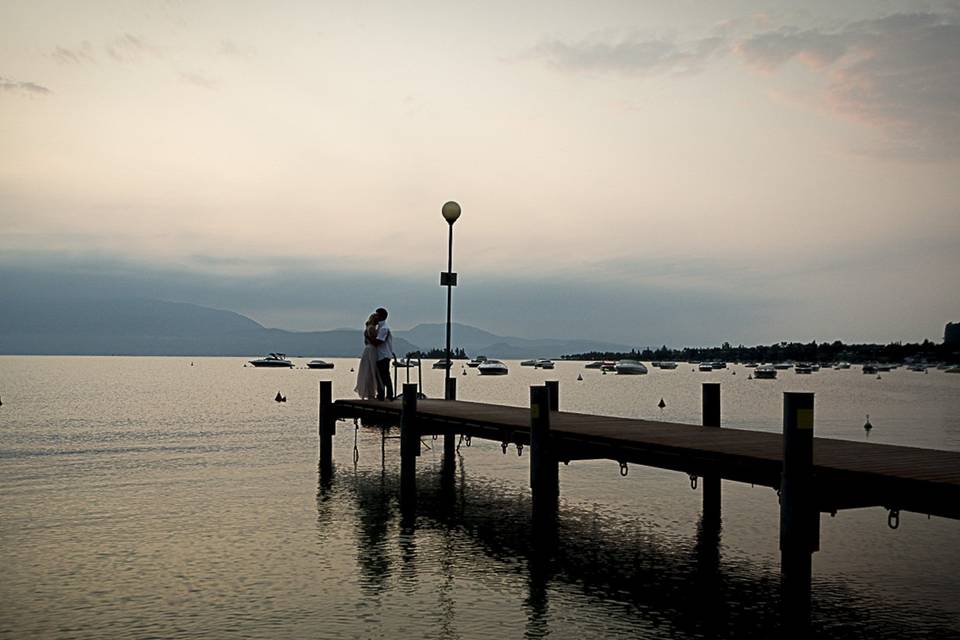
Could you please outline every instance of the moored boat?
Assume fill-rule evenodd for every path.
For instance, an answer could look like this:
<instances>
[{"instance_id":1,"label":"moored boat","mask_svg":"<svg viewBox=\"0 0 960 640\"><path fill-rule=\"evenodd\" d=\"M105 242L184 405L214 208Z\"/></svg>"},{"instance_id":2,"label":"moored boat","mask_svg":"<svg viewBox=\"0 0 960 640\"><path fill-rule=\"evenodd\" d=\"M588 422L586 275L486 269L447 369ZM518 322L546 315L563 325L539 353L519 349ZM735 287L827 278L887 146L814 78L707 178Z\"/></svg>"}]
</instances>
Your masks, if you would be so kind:
<instances>
[{"instance_id":1,"label":"moored boat","mask_svg":"<svg viewBox=\"0 0 960 640\"><path fill-rule=\"evenodd\" d=\"M757 366L752 375L756 379L775 379L777 376L777 370L773 366L767 365Z\"/></svg>"},{"instance_id":2,"label":"moored boat","mask_svg":"<svg viewBox=\"0 0 960 640\"><path fill-rule=\"evenodd\" d=\"M488 359L477 367L480 374L483 375L506 375L508 372L508 368L503 362L496 360Z\"/></svg>"},{"instance_id":3,"label":"moored boat","mask_svg":"<svg viewBox=\"0 0 960 640\"><path fill-rule=\"evenodd\" d=\"M291 368L294 366L292 362L286 358L286 354L280 353L270 353L266 356L255 360L250 360L249 363L255 367L262 368Z\"/></svg>"},{"instance_id":4,"label":"moored boat","mask_svg":"<svg viewBox=\"0 0 960 640\"><path fill-rule=\"evenodd\" d=\"M811 365L806 363L797 363L794 367L794 372L797 374L811 374L813 370Z\"/></svg>"},{"instance_id":5,"label":"moored boat","mask_svg":"<svg viewBox=\"0 0 960 640\"><path fill-rule=\"evenodd\" d=\"M521 367L522 366L528 366L535 367L538 360L534 359L527 359L529 360L524 360L520 362Z\"/></svg>"},{"instance_id":6,"label":"moored boat","mask_svg":"<svg viewBox=\"0 0 960 640\"><path fill-rule=\"evenodd\" d=\"M638 361L632 360L621 360L616 363L614 369L617 374L626 375L640 375L648 373L647 367Z\"/></svg>"},{"instance_id":7,"label":"moored boat","mask_svg":"<svg viewBox=\"0 0 960 640\"><path fill-rule=\"evenodd\" d=\"M659 364L659 368L663 370L675 370L679 365L675 362L667 362L661 361Z\"/></svg>"},{"instance_id":8,"label":"moored boat","mask_svg":"<svg viewBox=\"0 0 960 640\"><path fill-rule=\"evenodd\" d=\"M486 356L476 356L474 359L470 360L466 363L468 367L475 368L487 360Z\"/></svg>"},{"instance_id":9,"label":"moored boat","mask_svg":"<svg viewBox=\"0 0 960 640\"><path fill-rule=\"evenodd\" d=\"M552 360L548 359L538 359L535 364L535 368L549 369L554 370L555 364Z\"/></svg>"},{"instance_id":10,"label":"moored boat","mask_svg":"<svg viewBox=\"0 0 960 640\"><path fill-rule=\"evenodd\" d=\"M698 365L698 370L702 372L709 372L713 370L713 366L712 363L707 362L703 362Z\"/></svg>"},{"instance_id":11,"label":"moored boat","mask_svg":"<svg viewBox=\"0 0 960 640\"><path fill-rule=\"evenodd\" d=\"M312 360L307 363L307 367L311 369L334 369L334 363L327 362L323 360Z\"/></svg>"}]
</instances>

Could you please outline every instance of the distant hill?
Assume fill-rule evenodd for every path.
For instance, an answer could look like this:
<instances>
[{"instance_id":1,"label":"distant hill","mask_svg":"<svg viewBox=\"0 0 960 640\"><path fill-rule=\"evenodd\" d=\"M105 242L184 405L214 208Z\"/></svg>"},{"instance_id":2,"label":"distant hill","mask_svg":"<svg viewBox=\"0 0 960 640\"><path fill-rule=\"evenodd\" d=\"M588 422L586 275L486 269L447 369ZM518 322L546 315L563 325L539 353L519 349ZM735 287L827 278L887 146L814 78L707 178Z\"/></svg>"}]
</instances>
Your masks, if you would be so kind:
<instances>
[{"instance_id":1,"label":"distant hill","mask_svg":"<svg viewBox=\"0 0 960 640\"><path fill-rule=\"evenodd\" d=\"M0 354L112 355L211 355L244 356L280 352L293 356L320 356L343 357L358 356L362 348L359 332L355 330L297 332L267 328L241 314L189 304L143 299L108 300L83 300L48 297L26 297L4 307L0 314ZM396 351L405 353L418 347L401 339L395 339Z\"/></svg>"},{"instance_id":2,"label":"distant hill","mask_svg":"<svg viewBox=\"0 0 960 640\"><path fill-rule=\"evenodd\" d=\"M342 357L358 356L362 348L359 330L353 329L307 332L298 332L266 327L241 314L190 304L147 299L84 299L20 292L0 310L0 354L77 355L209 355L244 356L281 352L291 356ZM630 350L626 346L586 340L534 339L500 336L468 325L454 324L452 346L464 348L468 354L507 358L557 357L567 352ZM445 346L445 324L422 324L405 331L395 331L394 347L398 355Z\"/></svg>"},{"instance_id":3,"label":"distant hill","mask_svg":"<svg viewBox=\"0 0 960 640\"><path fill-rule=\"evenodd\" d=\"M470 356L485 355L490 357L511 358L557 357L564 354L591 351L629 351L631 346L588 340L552 338L543 338L535 339L501 336L467 325L453 323L451 330L451 346L464 348ZM445 324L420 324L407 331L395 331L396 336L404 339L425 349L445 346Z\"/></svg>"}]
</instances>

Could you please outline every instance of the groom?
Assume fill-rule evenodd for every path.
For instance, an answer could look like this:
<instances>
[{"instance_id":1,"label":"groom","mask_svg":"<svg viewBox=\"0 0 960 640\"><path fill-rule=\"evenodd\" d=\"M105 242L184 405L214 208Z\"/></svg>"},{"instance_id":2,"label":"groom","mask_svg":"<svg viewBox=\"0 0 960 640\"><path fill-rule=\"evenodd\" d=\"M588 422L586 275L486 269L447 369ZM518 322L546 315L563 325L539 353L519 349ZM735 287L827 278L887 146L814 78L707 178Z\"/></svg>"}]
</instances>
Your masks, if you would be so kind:
<instances>
[{"instance_id":1,"label":"groom","mask_svg":"<svg viewBox=\"0 0 960 640\"><path fill-rule=\"evenodd\" d=\"M377 349L377 400L393 399L394 393L391 377L390 366L391 359L394 355L392 339L392 334L386 321L388 314L387 309L380 307L375 312L379 320L379 327L377 337L373 341Z\"/></svg>"}]
</instances>

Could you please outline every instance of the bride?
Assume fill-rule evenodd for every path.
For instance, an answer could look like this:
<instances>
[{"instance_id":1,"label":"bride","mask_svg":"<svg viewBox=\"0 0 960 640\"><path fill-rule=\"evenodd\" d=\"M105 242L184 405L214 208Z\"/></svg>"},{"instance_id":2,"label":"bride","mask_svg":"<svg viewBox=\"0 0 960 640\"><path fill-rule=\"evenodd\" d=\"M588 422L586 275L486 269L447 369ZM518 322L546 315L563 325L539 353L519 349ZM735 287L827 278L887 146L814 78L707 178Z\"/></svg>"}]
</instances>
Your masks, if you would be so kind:
<instances>
[{"instance_id":1,"label":"bride","mask_svg":"<svg viewBox=\"0 0 960 640\"><path fill-rule=\"evenodd\" d=\"M378 378L377 373L377 348L373 341L377 337L379 326L379 317L375 314L371 314L366 322L363 334L365 346L360 361L357 374L357 383L354 391L363 399L374 399L377 395Z\"/></svg>"}]
</instances>

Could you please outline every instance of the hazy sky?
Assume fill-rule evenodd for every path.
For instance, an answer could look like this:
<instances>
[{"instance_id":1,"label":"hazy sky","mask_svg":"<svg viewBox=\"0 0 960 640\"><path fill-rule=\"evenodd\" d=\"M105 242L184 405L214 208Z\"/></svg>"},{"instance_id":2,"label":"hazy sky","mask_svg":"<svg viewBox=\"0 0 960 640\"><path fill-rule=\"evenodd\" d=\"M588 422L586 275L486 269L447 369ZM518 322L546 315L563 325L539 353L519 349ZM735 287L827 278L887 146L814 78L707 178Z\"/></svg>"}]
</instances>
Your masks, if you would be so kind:
<instances>
[{"instance_id":1,"label":"hazy sky","mask_svg":"<svg viewBox=\"0 0 960 640\"><path fill-rule=\"evenodd\" d=\"M461 202L464 214L456 226L456 319L502 333L606 338L643 344L826 338L877 340L938 338L946 321L960 318L960 4L956 2L355 2L60 2L0 1L0 260L7 269L87 273L87 283L119 277L155 284L144 293L239 310L266 324L307 330L347 325L371 306L386 304L403 310L397 325L443 320L443 295L436 280L446 261L446 229L439 208L449 198Z\"/></svg>"}]
</instances>

